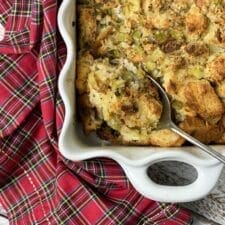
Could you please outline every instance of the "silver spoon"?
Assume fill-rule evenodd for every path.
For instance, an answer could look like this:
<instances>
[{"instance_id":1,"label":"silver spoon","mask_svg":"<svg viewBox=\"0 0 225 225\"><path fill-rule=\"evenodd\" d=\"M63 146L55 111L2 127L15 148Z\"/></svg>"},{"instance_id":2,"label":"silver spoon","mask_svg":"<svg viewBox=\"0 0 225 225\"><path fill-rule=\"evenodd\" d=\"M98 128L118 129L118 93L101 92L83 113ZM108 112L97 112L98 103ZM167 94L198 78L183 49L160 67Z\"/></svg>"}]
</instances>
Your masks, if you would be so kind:
<instances>
[{"instance_id":1,"label":"silver spoon","mask_svg":"<svg viewBox=\"0 0 225 225\"><path fill-rule=\"evenodd\" d=\"M201 142L187 133L181 129L172 121L171 114L171 106L170 101L165 91L161 86L148 72L142 64L142 67L145 72L146 72L147 76L147 78L151 80L154 85L155 86L159 89L163 106L163 110L159 123L157 127L158 130L163 129L170 129L181 136L188 141L201 149L220 161L221 162L225 164L225 156L219 153L209 146L206 145Z\"/></svg>"}]
</instances>

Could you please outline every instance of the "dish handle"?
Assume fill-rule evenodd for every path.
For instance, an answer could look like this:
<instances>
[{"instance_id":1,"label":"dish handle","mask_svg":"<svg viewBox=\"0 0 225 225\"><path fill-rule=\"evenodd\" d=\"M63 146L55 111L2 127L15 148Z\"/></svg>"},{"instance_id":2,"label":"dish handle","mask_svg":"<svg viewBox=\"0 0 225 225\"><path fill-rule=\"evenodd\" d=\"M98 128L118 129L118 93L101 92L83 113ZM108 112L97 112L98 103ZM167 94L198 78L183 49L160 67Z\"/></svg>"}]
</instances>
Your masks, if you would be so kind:
<instances>
[{"instance_id":1,"label":"dish handle","mask_svg":"<svg viewBox=\"0 0 225 225\"><path fill-rule=\"evenodd\" d=\"M157 201L164 202L188 202L198 200L202 198L208 194L215 186L218 180L223 168L223 164L218 162L211 165L207 165L203 163L195 163L199 161L195 159L191 160L189 158L188 162L182 157L176 156L172 155L165 158L165 155L155 160L140 166L127 165L120 163L124 170L127 176L136 190L146 197ZM192 183L184 186L176 186L160 185L151 180L148 174L148 168L154 164L163 161L176 161L183 162L189 164L194 167L197 171L198 175L196 180Z\"/></svg>"}]
</instances>

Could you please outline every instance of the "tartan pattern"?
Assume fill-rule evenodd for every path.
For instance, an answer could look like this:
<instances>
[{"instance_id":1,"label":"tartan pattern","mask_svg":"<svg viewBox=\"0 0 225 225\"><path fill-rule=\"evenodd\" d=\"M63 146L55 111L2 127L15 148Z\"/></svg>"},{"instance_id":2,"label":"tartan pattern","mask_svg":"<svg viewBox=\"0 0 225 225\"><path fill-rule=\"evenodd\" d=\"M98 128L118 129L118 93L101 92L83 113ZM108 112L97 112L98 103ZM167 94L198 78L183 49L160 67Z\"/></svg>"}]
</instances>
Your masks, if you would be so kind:
<instances>
[{"instance_id":1,"label":"tartan pattern","mask_svg":"<svg viewBox=\"0 0 225 225\"><path fill-rule=\"evenodd\" d=\"M65 60L66 50L63 42L58 34L56 18L59 1L51 0L0 0L0 22L6 29L5 37L0 43L0 201L6 209L11 224L47 224L110 225L133 225L186 225L191 224L191 217L189 212L174 204L165 204L146 199L134 190L117 163L109 159L94 159L81 162L73 162L65 159L59 154L57 140L63 123L64 111L62 101L57 90L57 78Z\"/></svg>"},{"instance_id":2,"label":"tartan pattern","mask_svg":"<svg viewBox=\"0 0 225 225\"><path fill-rule=\"evenodd\" d=\"M0 8L0 23L3 25L5 25L7 16L8 16L10 10L12 5L11 2L12 1L6 0L5 1L1 1Z\"/></svg>"}]
</instances>

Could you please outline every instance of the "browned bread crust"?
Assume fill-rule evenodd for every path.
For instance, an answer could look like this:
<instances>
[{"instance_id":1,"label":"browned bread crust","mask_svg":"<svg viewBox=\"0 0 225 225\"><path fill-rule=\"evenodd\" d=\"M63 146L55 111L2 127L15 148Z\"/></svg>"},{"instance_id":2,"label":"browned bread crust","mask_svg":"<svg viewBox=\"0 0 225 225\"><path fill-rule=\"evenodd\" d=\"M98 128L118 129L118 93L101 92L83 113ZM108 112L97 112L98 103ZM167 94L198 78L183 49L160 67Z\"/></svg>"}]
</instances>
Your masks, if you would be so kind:
<instances>
[{"instance_id":1,"label":"browned bread crust","mask_svg":"<svg viewBox=\"0 0 225 225\"><path fill-rule=\"evenodd\" d=\"M140 64L143 63L150 73L159 80L171 99L175 121L180 127L203 142L208 144L212 143L221 144L225 143L224 121L225 85L225 0L93 0L87 0L78 2L78 52L76 86L78 98L78 109L85 133L96 132L99 137L117 144L168 146L181 146L185 141L176 134L169 130L156 130L163 108L157 91L147 78Z\"/></svg>"}]
</instances>

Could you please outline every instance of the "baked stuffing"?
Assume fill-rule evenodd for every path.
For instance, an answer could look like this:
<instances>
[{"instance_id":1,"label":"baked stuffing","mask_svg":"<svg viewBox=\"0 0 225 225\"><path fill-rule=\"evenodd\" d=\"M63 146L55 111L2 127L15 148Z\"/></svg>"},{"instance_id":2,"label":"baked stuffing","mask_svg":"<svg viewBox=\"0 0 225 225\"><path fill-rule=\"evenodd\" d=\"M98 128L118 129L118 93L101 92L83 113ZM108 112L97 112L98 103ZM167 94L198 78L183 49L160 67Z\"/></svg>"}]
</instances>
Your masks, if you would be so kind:
<instances>
[{"instance_id":1,"label":"baked stuffing","mask_svg":"<svg viewBox=\"0 0 225 225\"><path fill-rule=\"evenodd\" d=\"M156 130L163 108L157 89L151 84L141 66L142 62L151 75L160 82L170 97L176 124L189 133L203 142L209 144L225 144L225 134L224 130L225 124L224 110L225 98L225 0L93 0L79 0L78 5L78 52L76 86L78 97L78 109L85 133L96 132L99 137L116 144L168 146L181 146L185 141L181 137L169 130Z\"/></svg>"}]
</instances>

